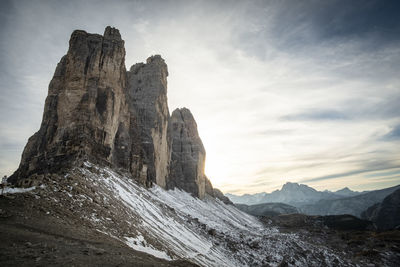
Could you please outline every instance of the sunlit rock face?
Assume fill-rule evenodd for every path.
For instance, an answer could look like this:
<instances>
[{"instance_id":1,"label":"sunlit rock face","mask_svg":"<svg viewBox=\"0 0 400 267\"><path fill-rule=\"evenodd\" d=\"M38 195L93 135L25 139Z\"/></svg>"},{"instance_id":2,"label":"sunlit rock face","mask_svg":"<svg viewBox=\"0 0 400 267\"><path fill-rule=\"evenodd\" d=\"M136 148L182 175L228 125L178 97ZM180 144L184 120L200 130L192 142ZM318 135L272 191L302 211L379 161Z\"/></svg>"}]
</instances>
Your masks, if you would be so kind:
<instances>
[{"instance_id":1,"label":"sunlit rock face","mask_svg":"<svg viewBox=\"0 0 400 267\"><path fill-rule=\"evenodd\" d=\"M213 196L218 199L219 199L226 204L230 204L233 205L233 204L228 197L225 196L219 189L215 188L214 188L212 192L213 193L212 196Z\"/></svg>"},{"instance_id":2,"label":"sunlit rock face","mask_svg":"<svg viewBox=\"0 0 400 267\"><path fill-rule=\"evenodd\" d=\"M56 173L65 168L80 165L85 161L108 166L126 173L143 185L150 187L154 182L164 188L180 188L202 199L207 195L218 197L224 201L222 193L216 191L204 173L205 159L205 150L197 131L197 125L190 111L185 108L175 110L170 117L167 100L167 83L168 69L164 60L158 55L149 57L146 62L133 65L128 72L125 68L125 52L124 43L118 30L107 26L103 35L87 33L78 29L72 33L68 52L61 60L50 83L40 130L30 138L24 150L19 168L10 178L10 182L25 186L32 185L49 173Z\"/></svg>"},{"instance_id":3,"label":"sunlit rock face","mask_svg":"<svg viewBox=\"0 0 400 267\"><path fill-rule=\"evenodd\" d=\"M190 110L186 108L174 110L170 118L168 130L169 138L171 145L171 154L169 168L169 174L167 180L167 189L179 188L191 193L194 196L202 199L208 195L209 196L217 198L227 204L232 204L232 202L219 190L213 187L210 180L206 176L204 171L206 154L203 144L199 136L196 122Z\"/></svg>"},{"instance_id":4,"label":"sunlit rock face","mask_svg":"<svg viewBox=\"0 0 400 267\"><path fill-rule=\"evenodd\" d=\"M111 161L115 135L122 119L127 112L125 93L126 84L125 55L124 42L121 38L119 31L111 27L107 27L103 36L96 34L90 34L80 30L74 31L71 36L68 51L58 64L48 90L41 127L29 140L24 150L19 168L9 180L15 181L35 173L46 173L58 169L61 165L65 165L73 159L84 158L94 161Z\"/></svg>"},{"instance_id":5,"label":"sunlit rock face","mask_svg":"<svg viewBox=\"0 0 400 267\"><path fill-rule=\"evenodd\" d=\"M197 125L190 111L185 108L174 110L171 116L169 133L170 132L172 145L171 152L170 176L168 180L168 188L172 188L176 187L181 188L199 198L204 198L206 189L206 178L204 173L205 161L205 150L197 130Z\"/></svg>"}]
</instances>

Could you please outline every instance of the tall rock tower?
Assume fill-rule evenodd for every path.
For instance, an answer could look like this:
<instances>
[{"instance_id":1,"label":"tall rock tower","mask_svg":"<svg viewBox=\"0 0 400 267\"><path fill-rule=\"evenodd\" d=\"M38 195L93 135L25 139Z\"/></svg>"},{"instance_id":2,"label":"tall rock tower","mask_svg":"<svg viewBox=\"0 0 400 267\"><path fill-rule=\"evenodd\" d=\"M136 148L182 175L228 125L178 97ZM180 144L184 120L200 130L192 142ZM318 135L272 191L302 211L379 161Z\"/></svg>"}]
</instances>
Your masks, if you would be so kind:
<instances>
[{"instance_id":1,"label":"tall rock tower","mask_svg":"<svg viewBox=\"0 0 400 267\"><path fill-rule=\"evenodd\" d=\"M148 58L146 64L140 63L133 65L127 73L127 82L130 99L132 115L134 119L134 126L131 130L135 137L134 158L135 160L132 165L132 171L138 175L143 182L145 180L155 182L162 187L166 187L166 179L170 157L170 151L167 133L169 116L169 112L167 98L167 81L168 71L167 66L161 56L157 55Z\"/></svg>"},{"instance_id":2,"label":"tall rock tower","mask_svg":"<svg viewBox=\"0 0 400 267\"><path fill-rule=\"evenodd\" d=\"M84 31L77 30L72 33L68 51L58 64L48 90L41 127L29 140L24 150L19 168L9 179L13 182L35 173L47 173L55 170L77 158L83 158L94 161L110 161L114 144L114 138L120 122L121 115L127 111L126 100L126 73L124 60L125 56L124 42L121 38L119 31L107 26L103 36L96 34L89 34Z\"/></svg>"},{"instance_id":3,"label":"tall rock tower","mask_svg":"<svg viewBox=\"0 0 400 267\"><path fill-rule=\"evenodd\" d=\"M172 151L169 177L167 187L171 189L177 187L189 192L200 198L204 198L206 191L206 177L204 173L206 153L202 142L198 134L197 125L191 112L185 108L174 110L171 116L170 128L169 130L171 137Z\"/></svg>"}]
</instances>

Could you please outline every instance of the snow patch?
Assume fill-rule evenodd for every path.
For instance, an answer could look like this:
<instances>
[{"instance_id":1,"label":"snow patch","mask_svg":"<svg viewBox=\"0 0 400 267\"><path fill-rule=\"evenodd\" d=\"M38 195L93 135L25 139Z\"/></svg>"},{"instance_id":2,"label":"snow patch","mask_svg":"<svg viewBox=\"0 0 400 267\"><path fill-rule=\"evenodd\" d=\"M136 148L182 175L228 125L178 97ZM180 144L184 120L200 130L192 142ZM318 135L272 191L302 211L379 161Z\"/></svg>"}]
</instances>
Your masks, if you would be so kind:
<instances>
[{"instance_id":1,"label":"snow patch","mask_svg":"<svg viewBox=\"0 0 400 267\"><path fill-rule=\"evenodd\" d=\"M36 189L36 186L32 186L34 187L24 188L18 188L10 187L6 187L2 190L1 191L0 195L6 194L10 194L23 193L31 191Z\"/></svg>"},{"instance_id":2,"label":"snow patch","mask_svg":"<svg viewBox=\"0 0 400 267\"><path fill-rule=\"evenodd\" d=\"M138 251L144 252L152 255L158 258L161 258L170 261L172 260L172 258L168 256L166 252L165 251L161 251L154 248L146 242L146 241L142 235L138 235L138 236L134 238L132 237L125 237L126 241L125 243L132 248Z\"/></svg>"}]
</instances>

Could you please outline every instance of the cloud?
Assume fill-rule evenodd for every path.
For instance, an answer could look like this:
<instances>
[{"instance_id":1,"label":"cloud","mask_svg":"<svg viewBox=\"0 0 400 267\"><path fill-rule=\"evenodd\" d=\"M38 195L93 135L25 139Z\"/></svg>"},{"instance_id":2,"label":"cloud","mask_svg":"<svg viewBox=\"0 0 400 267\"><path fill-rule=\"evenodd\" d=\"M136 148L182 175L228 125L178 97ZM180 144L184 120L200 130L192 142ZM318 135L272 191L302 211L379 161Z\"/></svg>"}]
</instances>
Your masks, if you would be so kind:
<instances>
[{"instance_id":1,"label":"cloud","mask_svg":"<svg viewBox=\"0 0 400 267\"><path fill-rule=\"evenodd\" d=\"M382 140L389 141L396 141L400 140L400 124L395 126L390 130L390 132L386 134L382 137Z\"/></svg>"},{"instance_id":2,"label":"cloud","mask_svg":"<svg viewBox=\"0 0 400 267\"><path fill-rule=\"evenodd\" d=\"M347 115L338 111L332 110L309 110L302 113L283 116L282 119L291 121L300 120L322 121L346 120L350 119Z\"/></svg>"},{"instance_id":3,"label":"cloud","mask_svg":"<svg viewBox=\"0 0 400 267\"><path fill-rule=\"evenodd\" d=\"M367 169L362 169L341 173L337 173L335 174L318 177L313 178L309 179L304 179L300 181L306 183L326 180L338 178L353 176L359 174L369 173L379 171L385 171L393 169L400 169L400 165L396 165L398 166L380 167L373 168Z\"/></svg>"}]
</instances>

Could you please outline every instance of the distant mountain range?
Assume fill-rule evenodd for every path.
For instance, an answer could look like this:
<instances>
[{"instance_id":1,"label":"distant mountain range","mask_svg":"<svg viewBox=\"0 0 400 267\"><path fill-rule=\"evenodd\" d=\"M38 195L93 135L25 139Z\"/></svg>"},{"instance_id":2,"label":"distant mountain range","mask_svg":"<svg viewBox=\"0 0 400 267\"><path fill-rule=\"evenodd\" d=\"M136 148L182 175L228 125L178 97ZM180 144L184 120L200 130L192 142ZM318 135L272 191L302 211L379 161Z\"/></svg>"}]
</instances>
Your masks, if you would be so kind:
<instances>
[{"instance_id":1,"label":"distant mountain range","mask_svg":"<svg viewBox=\"0 0 400 267\"><path fill-rule=\"evenodd\" d=\"M236 195L227 193L226 195L233 203L240 204L252 205L264 203L275 203L279 202L297 206L300 204L311 204L323 199L338 199L338 198L354 196L361 194L361 192L353 191L346 187L342 189L335 192L327 191L318 191L315 189L306 185L302 184L288 182L282 186L281 190L276 190L270 193L265 193L265 192L254 194L245 194L241 196Z\"/></svg>"},{"instance_id":2,"label":"distant mountain range","mask_svg":"<svg viewBox=\"0 0 400 267\"><path fill-rule=\"evenodd\" d=\"M295 207L282 203L264 203L262 204L251 205L241 204L236 204L235 206L239 209L249 214L256 216L274 216L284 214L290 214L299 213L299 210Z\"/></svg>"},{"instance_id":3,"label":"distant mountain range","mask_svg":"<svg viewBox=\"0 0 400 267\"><path fill-rule=\"evenodd\" d=\"M377 203L370 207L361 214L361 218L374 222L376 226L379 230L400 229L400 188L389 195L381 202Z\"/></svg>"},{"instance_id":4,"label":"distant mountain range","mask_svg":"<svg viewBox=\"0 0 400 267\"><path fill-rule=\"evenodd\" d=\"M376 190L360 194L356 196L350 197L345 197L337 199L323 199L315 203L301 206L300 209L302 212L311 215L327 215L350 214L361 218L361 213L367 209L371 206L375 204L383 201L385 197L386 197L398 189L400 189L400 185L397 186L388 188L380 190Z\"/></svg>"},{"instance_id":5,"label":"distant mountain range","mask_svg":"<svg viewBox=\"0 0 400 267\"><path fill-rule=\"evenodd\" d=\"M380 190L368 191L361 192L353 191L346 187L335 192L327 191L318 191L313 188L303 184L293 183L287 182L280 190L276 190L270 193L247 194L240 196L232 194L225 194L233 203L238 204L253 205L265 203L284 203L295 207L302 213L310 215L330 215L349 214L360 217L362 212L369 208L370 206L383 201L383 199L398 189L400 189L400 185Z\"/></svg>"},{"instance_id":6,"label":"distant mountain range","mask_svg":"<svg viewBox=\"0 0 400 267\"><path fill-rule=\"evenodd\" d=\"M333 193L336 195L339 195L345 197L355 196L361 194L361 193L365 193L367 191L362 192L354 191L351 190L347 187L344 188Z\"/></svg>"}]
</instances>

